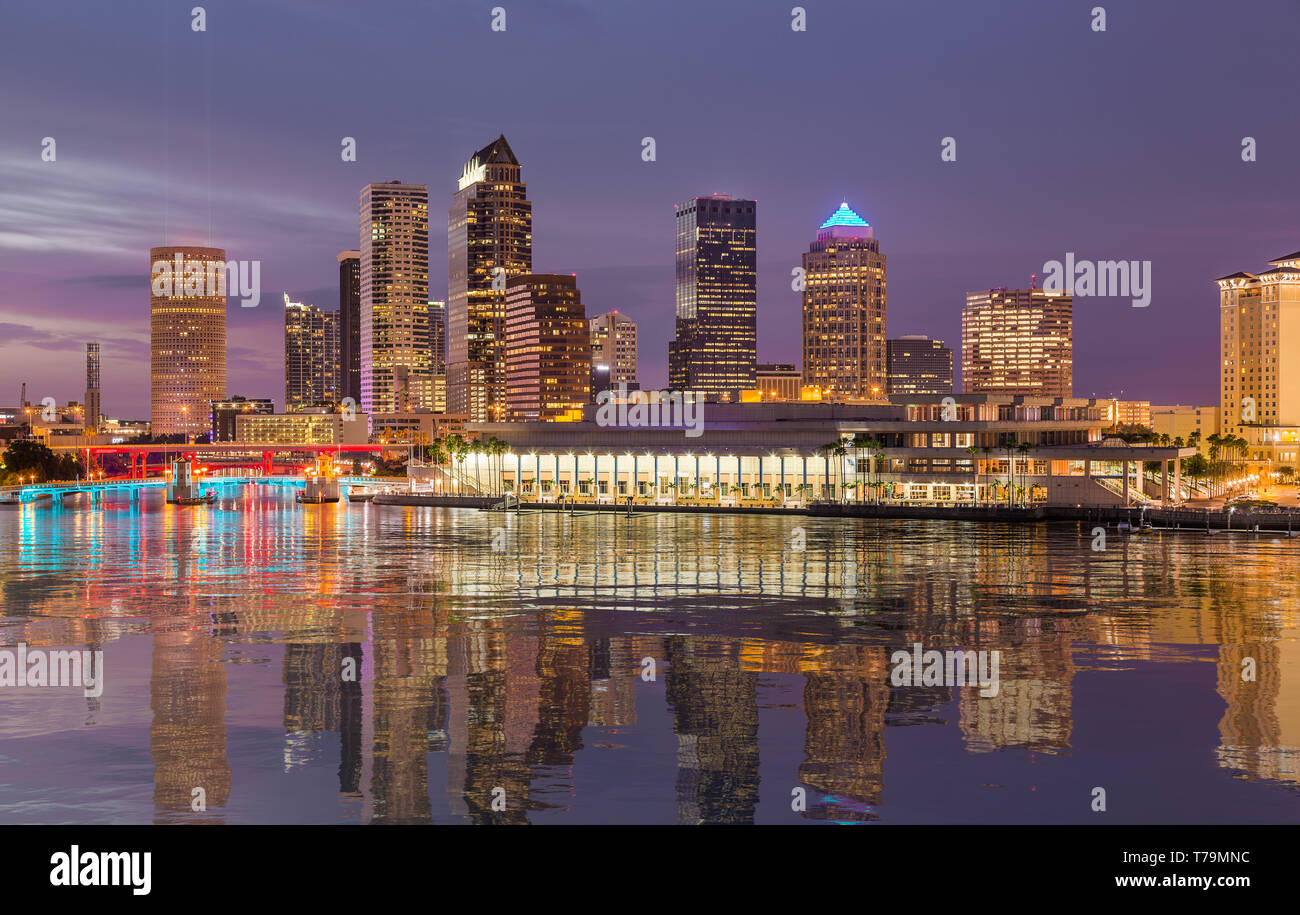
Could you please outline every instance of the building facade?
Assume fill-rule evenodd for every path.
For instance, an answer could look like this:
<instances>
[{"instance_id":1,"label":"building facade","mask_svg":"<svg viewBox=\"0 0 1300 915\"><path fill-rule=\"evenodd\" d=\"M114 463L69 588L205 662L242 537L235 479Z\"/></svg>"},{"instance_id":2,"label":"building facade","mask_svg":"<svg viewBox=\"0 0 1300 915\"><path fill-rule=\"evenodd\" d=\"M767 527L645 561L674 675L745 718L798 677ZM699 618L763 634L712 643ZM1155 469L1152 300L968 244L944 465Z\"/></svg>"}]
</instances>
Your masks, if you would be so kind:
<instances>
[{"instance_id":1,"label":"building facade","mask_svg":"<svg viewBox=\"0 0 1300 915\"><path fill-rule=\"evenodd\" d=\"M942 341L932 339L924 335L905 335L887 341L888 391L890 395L936 394L940 395L953 394L953 352Z\"/></svg>"},{"instance_id":2,"label":"building facade","mask_svg":"<svg viewBox=\"0 0 1300 915\"><path fill-rule=\"evenodd\" d=\"M804 288L802 294L803 385L819 389L823 401L884 400L887 396L886 303L887 299L886 260L870 225L845 203L822 224L813 243L802 258Z\"/></svg>"},{"instance_id":3,"label":"building facade","mask_svg":"<svg viewBox=\"0 0 1300 915\"><path fill-rule=\"evenodd\" d=\"M526 499L550 500L569 495L604 502L635 498L660 503L684 502L730 506L769 502L799 504L811 501L879 501L908 504L1106 505L1173 504L1185 497L1177 458L1193 455L1195 449L1114 443L1104 437L1103 406L1096 400L989 395L930 395L899 402L863 404L807 403L705 403L707 420L697 437L686 436L687 428L664 424L613 426L594 421L598 407L590 407L584 422L568 424L467 424L466 434L482 439L496 437L508 445L505 455L472 455L460 472L485 481L499 473L504 487ZM1165 467L1152 477L1143 470L1151 462Z\"/></svg>"},{"instance_id":4,"label":"building facade","mask_svg":"<svg viewBox=\"0 0 1300 915\"><path fill-rule=\"evenodd\" d=\"M346 415L323 408L310 408L301 412L280 414L264 414L253 412L240 412L235 415L235 440L242 443L268 444L367 444L369 436L368 416L361 413Z\"/></svg>"},{"instance_id":5,"label":"building facade","mask_svg":"<svg viewBox=\"0 0 1300 915\"><path fill-rule=\"evenodd\" d=\"M964 393L991 393L1034 396L1072 397L1072 296L1035 289L997 288L967 293L962 319L962 389Z\"/></svg>"},{"instance_id":6,"label":"building facade","mask_svg":"<svg viewBox=\"0 0 1300 915\"><path fill-rule=\"evenodd\" d=\"M366 185L361 194L360 219L360 365L361 407L365 412L390 412L406 406L398 403L399 378L409 385L411 377L429 374L428 317L428 196L426 186L392 182Z\"/></svg>"},{"instance_id":7,"label":"building facade","mask_svg":"<svg viewBox=\"0 0 1300 915\"><path fill-rule=\"evenodd\" d=\"M593 366L603 365L608 367L608 381L611 387L622 383L633 389L637 384L638 364L637 323L615 310L590 318L591 358Z\"/></svg>"},{"instance_id":8,"label":"building facade","mask_svg":"<svg viewBox=\"0 0 1300 915\"><path fill-rule=\"evenodd\" d=\"M202 435L209 429L209 403L226 397L226 252L220 248L185 246L162 246L150 248L151 424L152 435Z\"/></svg>"},{"instance_id":9,"label":"building facade","mask_svg":"<svg viewBox=\"0 0 1300 915\"><path fill-rule=\"evenodd\" d=\"M284 309L285 410L290 413L309 406L332 404L340 401L340 325L338 312L321 310L311 305L291 301L288 294L283 294Z\"/></svg>"},{"instance_id":10,"label":"building facade","mask_svg":"<svg viewBox=\"0 0 1300 915\"><path fill-rule=\"evenodd\" d=\"M589 329L576 280L573 275L527 274L508 279L505 333L507 365L507 419L512 422L538 421L549 422L580 420L590 397L591 348Z\"/></svg>"},{"instance_id":11,"label":"building facade","mask_svg":"<svg viewBox=\"0 0 1300 915\"><path fill-rule=\"evenodd\" d=\"M101 415L101 380L100 343L89 341L86 345L86 389L84 403L84 422L87 434L94 435L98 430Z\"/></svg>"},{"instance_id":12,"label":"building facade","mask_svg":"<svg viewBox=\"0 0 1300 915\"><path fill-rule=\"evenodd\" d=\"M675 339L669 342L669 388L727 400L736 398L739 391L754 388L757 345L757 305L756 202L717 194L707 197L696 197L676 207Z\"/></svg>"},{"instance_id":13,"label":"building facade","mask_svg":"<svg viewBox=\"0 0 1300 915\"><path fill-rule=\"evenodd\" d=\"M1209 436L1220 434L1220 409L1217 404L1210 406L1182 405L1151 405L1149 409L1151 429L1158 435L1168 435L1171 441L1180 439L1189 444L1194 440L1198 442L1200 453L1207 454Z\"/></svg>"},{"instance_id":14,"label":"building facade","mask_svg":"<svg viewBox=\"0 0 1300 915\"><path fill-rule=\"evenodd\" d=\"M1221 425L1224 434L1243 435L1246 426L1300 427L1300 251L1268 262L1271 269L1260 274L1240 272L1219 278L1221 357L1220 391Z\"/></svg>"},{"instance_id":15,"label":"building facade","mask_svg":"<svg viewBox=\"0 0 1300 915\"><path fill-rule=\"evenodd\" d=\"M754 400L769 401L799 401L801 396L802 374L794 364L769 363L756 365L756 390L758 395Z\"/></svg>"},{"instance_id":16,"label":"building facade","mask_svg":"<svg viewBox=\"0 0 1300 915\"><path fill-rule=\"evenodd\" d=\"M342 251L337 256L339 271L339 335L340 399L351 398L355 406L359 407L361 403L361 363L360 340L361 312L360 279L360 252L356 250Z\"/></svg>"},{"instance_id":17,"label":"building facade","mask_svg":"<svg viewBox=\"0 0 1300 915\"><path fill-rule=\"evenodd\" d=\"M507 279L532 272L532 211L518 161L503 135L474 154L465 165L448 215L447 384L447 411L470 416L477 421L502 420L506 417L505 286Z\"/></svg>"},{"instance_id":18,"label":"building facade","mask_svg":"<svg viewBox=\"0 0 1300 915\"><path fill-rule=\"evenodd\" d=\"M259 414L274 414L276 408L271 398L255 398L251 399L237 395L225 400L212 402L211 407L211 442L236 442L236 416L252 413Z\"/></svg>"},{"instance_id":19,"label":"building facade","mask_svg":"<svg viewBox=\"0 0 1300 915\"><path fill-rule=\"evenodd\" d=\"M431 374L438 376L445 376L446 366L447 319L446 301L429 301L428 306L428 316L430 355L429 365Z\"/></svg>"}]
</instances>

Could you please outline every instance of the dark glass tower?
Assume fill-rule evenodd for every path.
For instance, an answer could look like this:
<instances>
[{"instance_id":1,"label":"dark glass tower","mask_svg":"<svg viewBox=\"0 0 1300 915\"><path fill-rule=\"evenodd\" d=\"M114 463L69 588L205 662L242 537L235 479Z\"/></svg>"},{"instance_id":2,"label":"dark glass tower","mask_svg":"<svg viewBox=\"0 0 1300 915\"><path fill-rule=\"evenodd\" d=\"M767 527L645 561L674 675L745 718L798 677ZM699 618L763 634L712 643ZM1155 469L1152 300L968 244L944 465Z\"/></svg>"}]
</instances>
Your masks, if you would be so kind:
<instances>
[{"instance_id":1,"label":"dark glass tower","mask_svg":"<svg viewBox=\"0 0 1300 915\"><path fill-rule=\"evenodd\" d=\"M506 279L532 272L532 214L518 161L503 135L475 153L465 165L448 217L449 291L447 306L447 412L465 414L473 421L504 421L506 412L506 381L504 336Z\"/></svg>"},{"instance_id":2,"label":"dark glass tower","mask_svg":"<svg viewBox=\"0 0 1300 915\"><path fill-rule=\"evenodd\" d=\"M361 299L360 280L360 252L356 250L342 251L337 257L339 266L339 329L340 347L339 362L341 377L340 398L349 397L359 406L361 399L360 318Z\"/></svg>"},{"instance_id":3,"label":"dark glass tower","mask_svg":"<svg viewBox=\"0 0 1300 915\"><path fill-rule=\"evenodd\" d=\"M676 338L669 343L669 387L675 390L688 391L735 400L737 390L754 388L756 376L756 203L752 200L733 200L727 195L694 198L676 208Z\"/></svg>"}]
</instances>

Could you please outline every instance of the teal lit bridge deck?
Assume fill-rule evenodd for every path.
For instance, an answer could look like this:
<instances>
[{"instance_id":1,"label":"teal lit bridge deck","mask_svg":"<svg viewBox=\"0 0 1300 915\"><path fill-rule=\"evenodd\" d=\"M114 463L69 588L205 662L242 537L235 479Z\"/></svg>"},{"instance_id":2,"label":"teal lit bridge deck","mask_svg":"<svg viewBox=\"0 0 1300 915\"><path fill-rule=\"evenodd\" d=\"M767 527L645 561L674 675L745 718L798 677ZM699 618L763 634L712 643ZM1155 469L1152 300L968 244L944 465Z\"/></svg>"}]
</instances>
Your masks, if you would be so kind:
<instances>
[{"instance_id":1,"label":"teal lit bridge deck","mask_svg":"<svg viewBox=\"0 0 1300 915\"><path fill-rule=\"evenodd\" d=\"M0 487L0 501L26 503L39 501L44 493L57 503L65 496L83 493L91 494L95 500L106 494L125 494L134 499L139 497L140 493L155 490L164 491L168 481L164 478L92 481L60 481L38 484ZM202 477L196 481L199 488L215 490L252 484L304 488L305 480L302 476L268 475L223 476ZM390 487L397 485L394 479L345 476L339 478L340 488L353 486ZM405 489L406 482L404 477L399 485Z\"/></svg>"}]
</instances>

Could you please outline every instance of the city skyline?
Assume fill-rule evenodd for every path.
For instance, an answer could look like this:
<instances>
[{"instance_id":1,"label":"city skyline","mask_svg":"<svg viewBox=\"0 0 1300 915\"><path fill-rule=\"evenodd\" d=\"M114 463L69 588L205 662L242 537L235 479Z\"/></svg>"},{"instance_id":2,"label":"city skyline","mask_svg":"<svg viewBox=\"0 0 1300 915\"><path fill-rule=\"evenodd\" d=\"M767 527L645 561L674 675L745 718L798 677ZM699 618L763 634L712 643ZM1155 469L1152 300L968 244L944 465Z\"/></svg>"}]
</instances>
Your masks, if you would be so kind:
<instances>
[{"instance_id":1,"label":"city skyline","mask_svg":"<svg viewBox=\"0 0 1300 915\"><path fill-rule=\"evenodd\" d=\"M562 16L517 15L504 36L470 28L471 11L437 11L467 34L462 47L446 47L452 67L504 40L517 59L457 99L430 97L421 116L403 121L385 100L328 132L296 129L356 94L309 60L301 78L319 80L321 100L285 113L286 90L273 81L232 138L218 128L226 102L273 64L268 53L293 26L308 45L329 49L367 21L360 12L337 10L305 22L280 10L259 13L257 35L240 34L250 68L214 79L214 121L187 109L178 87L158 101L177 114L147 138L124 134L112 121L132 117L130 95L144 68L115 66L119 55L143 48L141 12L86 11L86 24L113 38L113 56L89 48L74 62L55 49L50 88L12 97L13 127L0 152L22 189L3 192L17 229L0 241L6 274L0 384L49 395L61 402L80 397L85 340L102 342L103 413L126 418L148 416L139 252L155 244L207 243L264 263L263 286L324 307L335 302L335 253L354 244L355 194L364 183L397 177L429 185L437 202L469 150L504 131L528 171L540 268L575 271L593 313L616 304L640 324L645 387L666 383L665 346L672 334L670 213L685 195L720 191L758 199L763 210L758 312L759 361L797 362L798 294L789 290L789 272L812 229L845 198L889 239L891 336L918 333L955 341L965 290L1024 286L1045 261L1075 250L1082 256L1151 259L1155 297L1146 310L1112 298L1076 303L1076 394L1117 394L1160 402L1211 402L1218 388L1211 366L1217 351L1215 278L1297 248L1280 201L1296 186L1285 165L1295 129L1285 124L1223 124L1226 101L1249 94L1264 111L1285 103L1279 38L1164 3L1125 13L1125 26L1098 37L1072 27L1071 13L1022 4L994 35L975 28L978 12L954 10L940 26L954 53L931 74L905 58L907 40L934 26L915 11L891 11L885 24L901 40L870 59L871 74L910 82L909 98L883 101L897 133L882 139L871 127L829 118L837 103L797 95L789 74L811 71L841 39L823 35L805 47L748 23L728 23L781 66L753 72L754 91L771 100L761 120L765 142L724 142L742 121L730 114L688 134L667 118L673 98L689 113L706 103L681 94L686 85L709 85L719 66L704 61L664 87L636 54L582 99L577 135L562 143L502 87L538 62L525 35L565 29L590 38L636 26L651 37L685 15L702 30L726 21L724 13L672 7L661 25L642 11L609 11L573 3ZM278 315L265 299L261 307L230 311L230 394L274 395L282 368L273 343ZM943 87L965 73L970 91L1007 92L1007 108L1048 126L1007 143L1007 122L972 123ZM1010 82L1024 66L985 53L1049 34L1065 71L1051 88ZM1165 73L1174 55L1201 54L1206 89L1189 99ZM1247 74L1218 60L1211 50L1240 31L1264 62ZM1115 107L1075 132L1050 114L1104 93ZM32 47L58 48L50 14L24 8L14 24L35 35ZM139 55L147 64L167 54L181 84L213 64L161 48ZM51 110L48 100L75 79L86 102ZM1122 73L1096 72L1100 54L1088 41L1105 41L1105 61L1130 57ZM590 58L535 78L567 86ZM430 299L443 299L447 279L436 256L430 270ZM847 41L861 13L841 4L833 13ZM774 120L798 109L810 126L805 130L777 131ZM1259 138L1259 161L1242 162L1239 153L1245 134ZM57 162L41 162L39 139L59 139ZM342 136L357 138L357 162L339 160ZM956 137L958 161L940 162L940 140ZM1138 98L1116 89L1140 75L1149 87ZM86 93L84 75L92 66L109 72ZM642 161L640 142L656 138L656 161ZM438 252L444 228L435 214L429 245ZM814 10L812 30L832 15ZM586 117L589 105L613 116ZM386 63L401 76L407 63Z\"/></svg>"}]
</instances>

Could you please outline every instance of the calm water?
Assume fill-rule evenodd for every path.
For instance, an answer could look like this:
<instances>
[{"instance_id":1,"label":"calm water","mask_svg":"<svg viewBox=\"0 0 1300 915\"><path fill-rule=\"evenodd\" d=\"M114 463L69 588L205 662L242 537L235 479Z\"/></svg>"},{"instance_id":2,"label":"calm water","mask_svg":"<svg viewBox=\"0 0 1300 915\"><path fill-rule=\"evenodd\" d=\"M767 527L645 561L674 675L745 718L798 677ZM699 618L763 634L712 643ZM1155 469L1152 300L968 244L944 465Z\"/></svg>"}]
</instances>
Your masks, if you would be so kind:
<instances>
[{"instance_id":1,"label":"calm water","mask_svg":"<svg viewBox=\"0 0 1300 915\"><path fill-rule=\"evenodd\" d=\"M1091 550L1091 532L1072 526L997 527L955 523L719 516L503 516L461 509L294 505L289 490L250 487L210 508L164 507L159 494L90 506L0 510L0 645L104 650L104 695L88 699L79 688L0 687L0 822L531 822L535 823L860 822L1297 822L1300 809L1300 541L1248 535L1111 535L1105 552ZM999 651L998 695L982 698L978 686L893 685L892 654L920 642L924 648ZM1107 812L1091 811L1093 788L1105 788ZM207 810L192 810L194 789L202 787ZM1254 659L1255 679L1242 679L1242 659ZM807 809L791 809L799 787Z\"/></svg>"}]
</instances>

